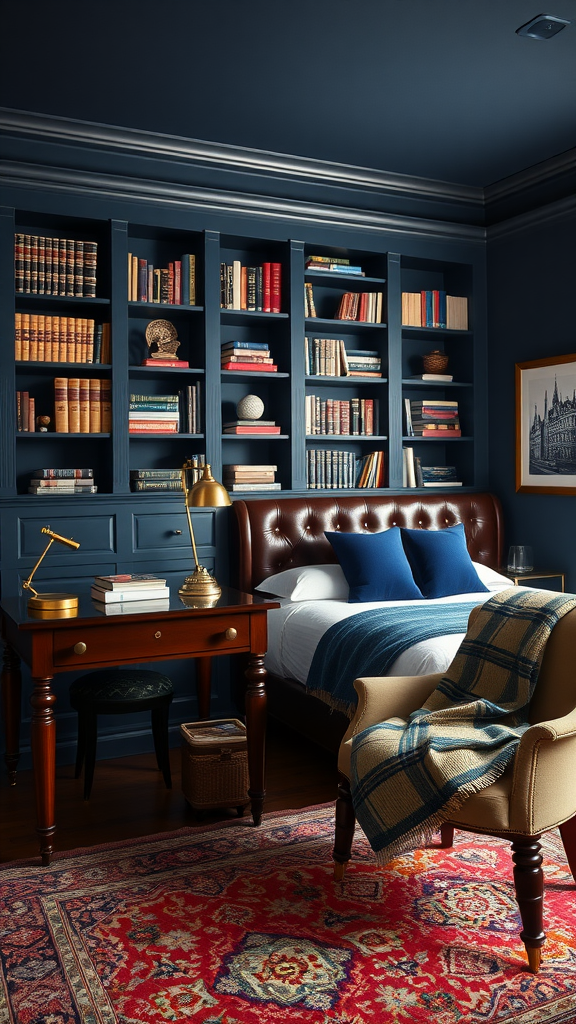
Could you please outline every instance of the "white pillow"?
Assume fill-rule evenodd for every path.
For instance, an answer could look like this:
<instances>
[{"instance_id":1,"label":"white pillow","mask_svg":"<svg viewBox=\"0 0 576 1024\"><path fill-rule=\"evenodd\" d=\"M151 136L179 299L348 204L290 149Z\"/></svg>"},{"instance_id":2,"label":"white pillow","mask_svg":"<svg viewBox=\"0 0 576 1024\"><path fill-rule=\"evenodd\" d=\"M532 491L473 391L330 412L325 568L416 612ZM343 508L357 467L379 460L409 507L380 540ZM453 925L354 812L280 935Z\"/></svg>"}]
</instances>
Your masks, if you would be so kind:
<instances>
[{"instance_id":1,"label":"white pillow","mask_svg":"<svg viewBox=\"0 0 576 1024\"><path fill-rule=\"evenodd\" d=\"M348 600L349 587L341 567L337 564L324 564L292 568L267 578L254 589L279 597L287 598L294 602L310 600Z\"/></svg>"},{"instance_id":2,"label":"white pillow","mask_svg":"<svg viewBox=\"0 0 576 1024\"><path fill-rule=\"evenodd\" d=\"M513 586L512 581L507 577L499 573L490 567L480 563L472 562L482 583L489 589L499 590L504 586Z\"/></svg>"}]
</instances>

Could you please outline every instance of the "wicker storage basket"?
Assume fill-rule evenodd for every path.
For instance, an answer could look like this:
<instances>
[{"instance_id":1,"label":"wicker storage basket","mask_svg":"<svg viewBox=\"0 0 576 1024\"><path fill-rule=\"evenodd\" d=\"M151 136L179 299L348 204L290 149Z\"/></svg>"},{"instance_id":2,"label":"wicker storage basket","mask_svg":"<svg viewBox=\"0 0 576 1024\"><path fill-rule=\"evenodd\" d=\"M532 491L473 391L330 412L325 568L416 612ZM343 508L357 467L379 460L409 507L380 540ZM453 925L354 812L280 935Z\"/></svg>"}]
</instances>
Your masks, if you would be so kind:
<instances>
[{"instance_id":1,"label":"wicker storage basket","mask_svg":"<svg viewBox=\"0 0 576 1024\"><path fill-rule=\"evenodd\" d=\"M180 728L182 744L182 788L187 801L196 810L223 807L236 807L239 811L248 804L248 773L246 727L239 720L233 719L199 721L182 724Z\"/></svg>"}]
</instances>

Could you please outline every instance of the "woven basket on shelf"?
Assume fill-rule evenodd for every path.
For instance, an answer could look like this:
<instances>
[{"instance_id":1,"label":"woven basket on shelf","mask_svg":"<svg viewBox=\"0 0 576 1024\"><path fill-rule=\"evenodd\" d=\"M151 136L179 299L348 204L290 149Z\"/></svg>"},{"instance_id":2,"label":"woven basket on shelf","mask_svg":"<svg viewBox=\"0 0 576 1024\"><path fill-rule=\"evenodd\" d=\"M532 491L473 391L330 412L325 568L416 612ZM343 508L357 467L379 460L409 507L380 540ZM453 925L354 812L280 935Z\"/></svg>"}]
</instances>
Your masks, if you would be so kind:
<instances>
[{"instance_id":1,"label":"woven basket on shelf","mask_svg":"<svg viewBox=\"0 0 576 1024\"><path fill-rule=\"evenodd\" d=\"M182 788L187 801L196 810L221 807L243 808L249 801L248 794L249 778L248 773L246 727L237 719L222 719L185 723L180 726L182 745Z\"/></svg>"},{"instance_id":2,"label":"woven basket on shelf","mask_svg":"<svg viewBox=\"0 0 576 1024\"><path fill-rule=\"evenodd\" d=\"M428 373L441 373L446 370L448 363L448 356L443 353L439 350L434 350L422 356L423 360L424 371Z\"/></svg>"}]
</instances>

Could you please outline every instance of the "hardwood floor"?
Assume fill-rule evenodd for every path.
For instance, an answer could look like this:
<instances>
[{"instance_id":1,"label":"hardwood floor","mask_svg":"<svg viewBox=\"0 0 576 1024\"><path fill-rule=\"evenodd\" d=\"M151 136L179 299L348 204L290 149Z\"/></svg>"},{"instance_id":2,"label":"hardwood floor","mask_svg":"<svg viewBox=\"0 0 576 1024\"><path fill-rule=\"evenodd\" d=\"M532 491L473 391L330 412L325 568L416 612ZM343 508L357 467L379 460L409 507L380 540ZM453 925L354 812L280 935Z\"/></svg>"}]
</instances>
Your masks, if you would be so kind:
<instances>
[{"instance_id":1,"label":"hardwood floor","mask_svg":"<svg viewBox=\"0 0 576 1024\"><path fill-rule=\"evenodd\" d=\"M97 761L90 801L83 801L83 779L74 779L74 765L57 768L56 789L56 850L61 851L178 829L184 826L202 825L236 816L234 811L205 812L201 817L195 816L185 799L181 789L180 750L171 750L172 790L166 790L153 754ZM264 811L286 810L335 800L337 785L336 758L288 730L271 723L268 732L266 777L267 789ZM11 787L3 770L0 785L0 862L38 856L38 842L35 830L35 810L32 771L18 772L16 787Z\"/></svg>"}]
</instances>

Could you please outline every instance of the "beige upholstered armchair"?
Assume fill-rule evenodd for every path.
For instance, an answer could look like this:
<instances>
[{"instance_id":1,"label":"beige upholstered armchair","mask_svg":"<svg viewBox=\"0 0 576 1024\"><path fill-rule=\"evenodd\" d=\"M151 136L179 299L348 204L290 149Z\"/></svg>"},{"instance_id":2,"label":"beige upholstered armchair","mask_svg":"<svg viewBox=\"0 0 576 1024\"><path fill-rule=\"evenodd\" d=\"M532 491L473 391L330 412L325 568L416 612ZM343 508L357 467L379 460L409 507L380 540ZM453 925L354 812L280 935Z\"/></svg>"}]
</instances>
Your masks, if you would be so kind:
<instances>
[{"instance_id":1,"label":"beige upholstered armchair","mask_svg":"<svg viewBox=\"0 0 576 1024\"><path fill-rule=\"evenodd\" d=\"M521 938L525 945L531 970L538 972L545 935L543 931L543 877L539 838L546 831L559 827L572 875L576 880L576 610L572 610L557 623L548 640L530 709L530 727L523 735L513 761L499 780L480 792L469 797L450 821L443 825L441 832L442 846L452 846L454 828L497 836L511 841L515 888L522 921ZM350 858L355 822L349 783L352 737L369 726L393 717L406 718L423 704L438 684L442 674L415 677L357 678L358 707L341 744L338 763L340 775L339 794L336 807L336 829L334 850L335 878L341 879Z\"/></svg>"}]
</instances>

